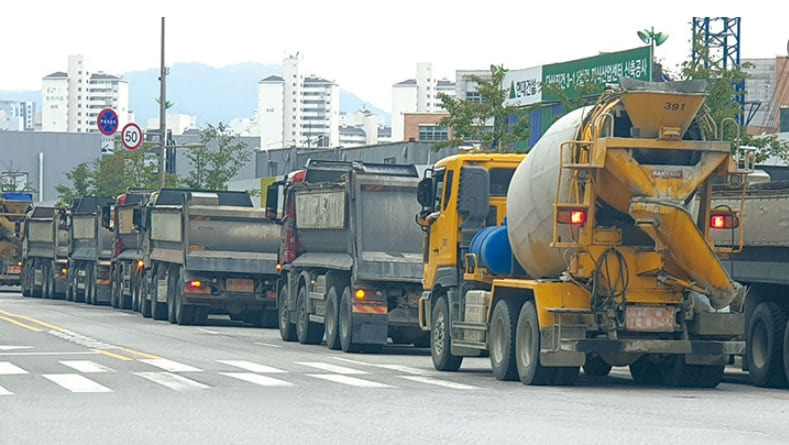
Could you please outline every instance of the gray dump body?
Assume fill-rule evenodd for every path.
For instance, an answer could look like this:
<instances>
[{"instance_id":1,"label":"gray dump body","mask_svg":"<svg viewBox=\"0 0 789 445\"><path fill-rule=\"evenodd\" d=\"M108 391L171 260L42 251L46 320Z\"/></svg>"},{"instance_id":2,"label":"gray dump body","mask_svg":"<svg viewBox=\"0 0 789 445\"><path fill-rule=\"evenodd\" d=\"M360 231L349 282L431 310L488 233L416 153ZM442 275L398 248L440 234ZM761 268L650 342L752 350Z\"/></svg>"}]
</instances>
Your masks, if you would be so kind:
<instances>
[{"instance_id":1,"label":"gray dump body","mask_svg":"<svg viewBox=\"0 0 789 445\"><path fill-rule=\"evenodd\" d=\"M68 227L60 227L60 217L56 208L52 207L36 207L33 210L27 222L27 235L24 239L23 248L25 258L32 258L30 257L53 259L65 259L68 255Z\"/></svg>"},{"instance_id":2,"label":"gray dump body","mask_svg":"<svg viewBox=\"0 0 789 445\"><path fill-rule=\"evenodd\" d=\"M113 242L113 232L108 228L102 227L99 220L101 214L81 214L72 216L71 241L71 258L77 260L93 261L102 260L108 261L112 258Z\"/></svg>"},{"instance_id":3,"label":"gray dump body","mask_svg":"<svg viewBox=\"0 0 789 445\"><path fill-rule=\"evenodd\" d=\"M117 215L117 237L121 244L123 249L115 259L135 259L139 256L139 252L141 248L141 239L139 230L134 227L133 218L135 207L129 206L127 207L119 207L116 209Z\"/></svg>"},{"instance_id":4,"label":"gray dump body","mask_svg":"<svg viewBox=\"0 0 789 445\"><path fill-rule=\"evenodd\" d=\"M311 184L300 184L294 187L296 211L296 226L303 253L293 264L299 266L304 265L352 270L354 281L374 281L378 280L412 282L419 283L422 277L422 235L418 226L413 223L413 215L420 210L414 198L419 178L374 175L352 171L352 181L343 183Z\"/></svg>"},{"instance_id":5,"label":"gray dump body","mask_svg":"<svg viewBox=\"0 0 789 445\"><path fill-rule=\"evenodd\" d=\"M245 207L204 205L188 203L184 205L170 206L154 206L151 211L151 259L184 265L186 270L219 273L223 272L257 274L275 274L280 235L279 227L265 217L265 210Z\"/></svg>"}]
</instances>

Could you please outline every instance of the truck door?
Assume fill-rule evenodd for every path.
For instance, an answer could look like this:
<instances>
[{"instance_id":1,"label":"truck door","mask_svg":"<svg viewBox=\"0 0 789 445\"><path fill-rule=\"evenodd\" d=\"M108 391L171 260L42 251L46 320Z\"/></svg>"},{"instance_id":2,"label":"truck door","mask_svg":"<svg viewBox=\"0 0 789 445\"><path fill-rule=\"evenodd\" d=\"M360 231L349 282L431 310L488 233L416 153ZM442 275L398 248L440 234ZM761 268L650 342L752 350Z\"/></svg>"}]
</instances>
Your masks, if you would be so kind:
<instances>
[{"instance_id":1,"label":"truck door","mask_svg":"<svg viewBox=\"0 0 789 445\"><path fill-rule=\"evenodd\" d=\"M427 216L428 223L425 244L426 249L424 257L425 264L424 271L424 287L428 289L433 287L436 274L439 268L448 266L455 267L457 254L456 239L458 226L456 213L450 203L452 201L455 172L451 170L435 170L433 176L433 182L434 188L433 193L434 201L431 214Z\"/></svg>"}]
</instances>

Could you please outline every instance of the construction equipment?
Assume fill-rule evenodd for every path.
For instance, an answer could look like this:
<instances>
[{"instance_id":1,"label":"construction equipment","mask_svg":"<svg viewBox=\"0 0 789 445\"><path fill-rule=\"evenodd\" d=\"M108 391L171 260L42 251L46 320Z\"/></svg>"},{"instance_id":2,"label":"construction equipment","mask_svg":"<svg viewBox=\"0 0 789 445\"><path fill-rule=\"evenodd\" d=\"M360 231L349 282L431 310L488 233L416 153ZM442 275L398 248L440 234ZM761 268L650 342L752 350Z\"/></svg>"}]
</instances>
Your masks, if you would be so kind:
<instances>
[{"instance_id":1,"label":"construction equipment","mask_svg":"<svg viewBox=\"0 0 789 445\"><path fill-rule=\"evenodd\" d=\"M67 273L66 299L70 301L84 302L90 304L110 303L110 262L112 255L114 238L110 223L110 213L114 199L107 197L87 196L75 200L71 207L71 223L69 227L69 255Z\"/></svg>"},{"instance_id":2,"label":"construction equipment","mask_svg":"<svg viewBox=\"0 0 789 445\"><path fill-rule=\"evenodd\" d=\"M22 248L23 265L21 279L22 295L46 298L61 298L65 296L67 279L68 255L69 214L66 208L53 205L35 205L25 218Z\"/></svg>"},{"instance_id":3,"label":"construction equipment","mask_svg":"<svg viewBox=\"0 0 789 445\"><path fill-rule=\"evenodd\" d=\"M786 321L789 316L789 232L785 229L789 223L789 181L774 181L750 185L746 193L744 210L736 220L729 217L741 198L741 192L722 185L713 190L712 212L718 216L711 232L717 245L731 247L734 251L721 261L732 277L748 286L748 292L744 301L745 327L747 351L743 361L743 368L748 370L752 383L759 386L786 387L789 376L789 326ZM742 250L738 250L741 242Z\"/></svg>"},{"instance_id":4,"label":"construction equipment","mask_svg":"<svg viewBox=\"0 0 789 445\"><path fill-rule=\"evenodd\" d=\"M431 351L436 369L458 370L463 357L489 354L494 376L504 380L520 379L524 384L574 384L581 365L587 374L606 375L613 366L629 366L635 381L668 385L716 387L731 355L744 352L744 342L735 339L742 334L743 314L717 311L742 298L745 289L729 277L710 238L710 184L715 177L745 187L748 169L739 167L728 142L713 141L716 126L704 112L695 117L705 101L704 81L652 83L621 79L621 88L607 90L595 105L572 111L557 121L532 149L513 174L506 197L506 224L496 228L503 206L492 191L493 176L487 167L470 162L440 162L420 185L419 202L424 207L416 221L426 229L424 294L420 300L420 324L431 331ZM695 221L689 204L697 194L702 205Z\"/></svg>"},{"instance_id":5,"label":"construction equipment","mask_svg":"<svg viewBox=\"0 0 789 445\"><path fill-rule=\"evenodd\" d=\"M141 298L142 279L146 263L150 264L150 260L146 256L142 243L145 238L142 223L151 195L154 191L140 190L131 190L117 197L112 213L114 238L113 253L111 261L111 303L112 307L139 311Z\"/></svg>"},{"instance_id":6,"label":"construction equipment","mask_svg":"<svg viewBox=\"0 0 789 445\"><path fill-rule=\"evenodd\" d=\"M22 234L24 230L24 219L32 203L32 194L21 192L0 192L0 285L19 285L22 268Z\"/></svg>"},{"instance_id":7,"label":"construction equipment","mask_svg":"<svg viewBox=\"0 0 789 445\"><path fill-rule=\"evenodd\" d=\"M278 291L279 328L283 340L312 344L320 343L325 334L329 348L352 352L357 351L378 352L392 338L393 343L426 345L427 337L417 326L417 308L422 270L419 233L411 220L418 207L412 199L419 179L414 165L377 164L356 162L311 160L305 169L291 173L286 180L272 184L268 189L267 208L271 216L282 224L282 243L279 254L281 269Z\"/></svg>"},{"instance_id":8,"label":"construction equipment","mask_svg":"<svg viewBox=\"0 0 789 445\"><path fill-rule=\"evenodd\" d=\"M184 325L204 322L209 313L229 314L231 318L269 327L276 326L276 253L280 243L279 227L267 218L264 209L254 208L247 192L178 190L164 189L153 194L141 230L146 234L150 265L144 270L144 297L141 301L143 315Z\"/></svg>"}]
</instances>

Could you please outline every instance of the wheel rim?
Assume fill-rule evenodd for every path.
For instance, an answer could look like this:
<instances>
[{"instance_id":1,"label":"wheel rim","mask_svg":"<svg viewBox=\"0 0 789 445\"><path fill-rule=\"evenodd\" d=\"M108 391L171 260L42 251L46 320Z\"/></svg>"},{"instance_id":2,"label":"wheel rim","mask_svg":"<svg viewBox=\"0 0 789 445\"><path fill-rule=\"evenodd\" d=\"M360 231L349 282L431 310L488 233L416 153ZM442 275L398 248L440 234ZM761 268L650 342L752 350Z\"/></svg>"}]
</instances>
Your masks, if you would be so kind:
<instances>
[{"instance_id":1,"label":"wheel rim","mask_svg":"<svg viewBox=\"0 0 789 445\"><path fill-rule=\"evenodd\" d=\"M279 302L278 306L279 316L280 329L283 330L287 329L288 323L287 308L285 307L286 301L285 295L283 291L280 294Z\"/></svg>"},{"instance_id":2,"label":"wheel rim","mask_svg":"<svg viewBox=\"0 0 789 445\"><path fill-rule=\"evenodd\" d=\"M335 335L336 328L335 303L330 299L327 303L327 316L325 324L326 328L327 337L331 337Z\"/></svg>"},{"instance_id":3,"label":"wheel rim","mask_svg":"<svg viewBox=\"0 0 789 445\"><path fill-rule=\"evenodd\" d=\"M306 296L306 292L302 292L300 289L299 296L300 294L299 302L298 323L298 327L300 336L304 336L307 326L307 319Z\"/></svg>"},{"instance_id":4,"label":"wheel rim","mask_svg":"<svg viewBox=\"0 0 789 445\"><path fill-rule=\"evenodd\" d=\"M532 327L530 322L526 321L523 324L523 328L518 330L517 335L517 343L522 346L519 349L518 354L521 362L526 368L530 367L534 360L534 354L531 347L533 340Z\"/></svg>"},{"instance_id":5,"label":"wheel rim","mask_svg":"<svg viewBox=\"0 0 789 445\"><path fill-rule=\"evenodd\" d=\"M749 346L752 351L752 358L753 364L762 369L767 363L768 350L767 341L768 334L766 326L760 322L755 327L753 332L751 344Z\"/></svg>"},{"instance_id":6,"label":"wheel rim","mask_svg":"<svg viewBox=\"0 0 789 445\"><path fill-rule=\"evenodd\" d=\"M438 355L442 355L444 350L445 332L445 326L444 313L440 311L436 313L434 324L434 337L433 348Z\"/></svg>"},{"instance_id":7,"label":"wheel rim","mask_svg":"<svg viewBox=\"0 0 789 445\"><path fill-rule=\"evenodd\" d=\"M504 349L505 349L503 339L505 337L504 326L500 320L495 319L491 330L491 351L490 349L491 358L497 363L503 362L505 354Z\"/></svg>"},{"instance_id":8,"label":"wheel rim","mask_svg":"<svg viewBox=\"0 0 789 445\"><path fill-rule=\"evenodd\" d=\"M340 315L340 331L341 337L346 338L346 339L350 337L350 312L347 303L342 305Z\"/></svg>"}]
</instances>

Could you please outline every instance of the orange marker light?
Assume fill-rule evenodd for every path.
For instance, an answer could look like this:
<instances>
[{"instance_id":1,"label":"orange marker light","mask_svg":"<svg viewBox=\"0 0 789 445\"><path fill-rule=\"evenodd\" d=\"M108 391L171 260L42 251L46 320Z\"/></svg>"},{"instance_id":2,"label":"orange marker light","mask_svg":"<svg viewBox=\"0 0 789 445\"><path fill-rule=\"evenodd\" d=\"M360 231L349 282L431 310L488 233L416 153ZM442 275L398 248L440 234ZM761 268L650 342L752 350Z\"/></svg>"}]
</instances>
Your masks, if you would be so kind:
<instances>
[{"instance_id":1,"label":"orange marker light","mask_svg":"<svg viewBox=\"0 0 789 445\"><path fill-rule=\"evenodd\" d=\"M366 292L362 289L358 289L355 293L355 297L360 300L363 300L365 297Z\"/></svg>"},{"instance_id":2,"label":"orange marker light","mask_svg":"<svg viewBox=\"0 0 789 445\"><path fill-rule=\"evenodd\" d=\"M722 215L712 215L711 218L711 222L710 226L713 228L718 229L723 229L725 225L724 216Z\"/></svg>"},{"instance_id":3,"label":"orange marker light","mask_svg":"<svg viewBox=\"0 0 789 445\"><path fill-rule=\"evenodd\" d=\"M202 286L202 282L198 280L192 280L189 282L189 286L193 288L201 288Z\"/></svg>"},{"instance_id":4,"label":"orange marker light","mask_svg":"<svg viewBox=\"0 0 789 445\"><path fill-rule=\"evenodd\" d=\"M277 271L281 271L282 267L282 265L281 264L277 264L275 267L275 268Z\"/></svg>"},{"instance_id":5,"label":"orange marker light","mask_svg":"<svg viewBox=\"0 0 789 445\"><path fill-rule=\"evenodd\" d=\"M137 267L141 269L142 268L144 268L145 262L144 264L144 260L138 260L137 265Z\"/></svg>"}]
</instances>

